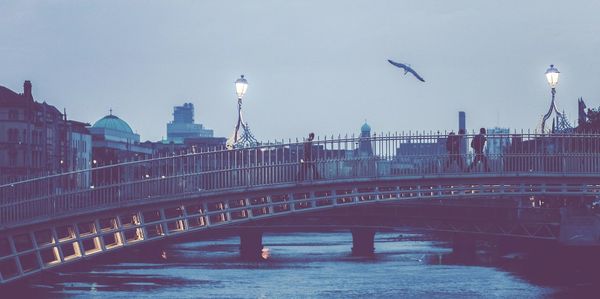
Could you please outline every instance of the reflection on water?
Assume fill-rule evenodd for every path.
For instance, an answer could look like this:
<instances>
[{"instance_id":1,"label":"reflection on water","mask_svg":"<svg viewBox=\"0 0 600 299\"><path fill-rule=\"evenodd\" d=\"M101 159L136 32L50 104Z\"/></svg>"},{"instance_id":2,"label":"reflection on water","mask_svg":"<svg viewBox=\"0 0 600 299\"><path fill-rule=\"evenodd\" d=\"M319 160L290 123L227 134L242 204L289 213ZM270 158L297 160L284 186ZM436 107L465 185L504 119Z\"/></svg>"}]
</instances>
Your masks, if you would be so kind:
<instances>
[{"instance_id":1,"label":"reflection on water","mask_svg":"<svg viewBox=\"0 0 600 299\"><path fill-rule=\"evenodd\" d=\"M261 254L261 258L265 260L267 260L270 256L270 249L266 247L265 246L262 250Z\"/></svg>"},{"instance_id":2,"label":"reflection on water","mask_svg":"<svg viewBox=\"0 0 600 299\"><path fill-rule=\"evenodd\" d=\"M2 293L30 297L88 297L215 298L397 298L401 297L472 298L508 297L529 298L580 298L600 294L595 282L600 272L596 263L584 262L580 264L562 262L550 263L547 259L524 258L520 255L506 255L503 259L484 252L469 258L455 256L445 242L434 240L424 235L409 233L377 233L376 238L376 254L371 257L355 257L349 254L352 242L350 233L341 231L322 233L266 233L262 239L266 248L263 252L264 262L245 262L238 257L239 241L237 237L207 240L186 240L176 244L153 244L116 255L103 257L93 263L78 265L47 273L25 286L14 286Z\"/></svg>"}]
</instances>

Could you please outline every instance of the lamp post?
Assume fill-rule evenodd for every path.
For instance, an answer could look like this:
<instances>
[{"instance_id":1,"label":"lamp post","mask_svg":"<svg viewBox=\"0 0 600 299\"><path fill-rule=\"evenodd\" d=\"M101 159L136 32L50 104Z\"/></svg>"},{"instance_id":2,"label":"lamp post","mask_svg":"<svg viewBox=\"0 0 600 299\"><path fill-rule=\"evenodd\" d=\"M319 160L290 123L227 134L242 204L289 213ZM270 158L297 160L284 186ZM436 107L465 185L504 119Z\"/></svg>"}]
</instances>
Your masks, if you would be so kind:
<instances>
[{"instance_id":1,"label":"lamp post","mask_svg":"<svg viewBox=\"0 0 600 299\"><path fill-rule=\"evenodd\" d=\"M243 147L256 146L258 143L250 131L248 124L243 121L242 110L242 99L245 94L247 90L248 85L247 81L242 74L241 77L235 81L235 85L236 93L238 100L238 118L233 135L228 139L227 143L227 147L231 149L236 148ZM240 126L242 130L240 131Z\"/></svg>"},{"instance_id":2,"label":"lamp post","mask_svg":"<svg viewBox=\"0 0 600 299\"><path fill-rule=\"evenodd\" d=\"M558 110L555 103L555 99L556 87L558 83L558 78L560 73L557 68L556 69L552 63L545 73L547 81L551 88L551 94L552 96L550 108L543 118L541 128L542 133L545 133L545 125L546 121L551 117L552 111L555 111L558 116L563 116Z\"/></svg>"}]
</instances>

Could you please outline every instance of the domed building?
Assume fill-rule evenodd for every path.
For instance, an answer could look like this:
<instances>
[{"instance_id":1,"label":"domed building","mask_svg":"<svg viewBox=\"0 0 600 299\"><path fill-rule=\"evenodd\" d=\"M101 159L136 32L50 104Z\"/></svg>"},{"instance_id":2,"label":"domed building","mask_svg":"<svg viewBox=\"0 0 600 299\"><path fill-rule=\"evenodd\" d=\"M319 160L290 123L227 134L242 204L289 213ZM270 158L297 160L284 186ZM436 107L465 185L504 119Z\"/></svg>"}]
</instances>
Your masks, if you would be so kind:
<instances>
[{"instance_id":1,"label":"domed building","mask_svg":"<svg viewBox=\"0 0 600 299\"><path fill-rule=\"evenodd\" d=\"M370 137L371 128L369 124L365 122L361 127L361 137Z\"/></svg>"},{"instance_id":2,"label":"domed building","mask_svg":"<svg viewBox=\"0 0 600 299\"><path fill-rule=\"evenodd\" d=\"M359 156L371 156L373 155L373 151L371 141L370 139L371 135L371 127L365 122L361 127L360 139L359 144L358 153L359 151Z\"/></svg>"},{"instance_id":3,"label":"domed building","mask_svg":"<svg viewBox=\"0 0 600 299\"><path fill-rule=\"evenodd\" d=\"M93 150L92 157L94 166L118 163L135 158L152 155L153 149L140 143L140 136L133 131L127 122L112 114L112 109L110 113L94 123L89 129L92 136Z\"/></svg>"},{"instance_id":4,"label":"domed building","mask_svg":"<svg viewBox=\"0 0 600 299\"><path fill-rule=\"evenodd\" d=\"M99 120L95 122L93 126L89 129L94 137L94 140L100 140L100 139L108 141L122 142L130 144L138 143L140 142L140 138L139 134L134 133L130 126L124 121L120 118L112 114L112 110L110 114L105 116Z\"/></svg>"}]
</instances>

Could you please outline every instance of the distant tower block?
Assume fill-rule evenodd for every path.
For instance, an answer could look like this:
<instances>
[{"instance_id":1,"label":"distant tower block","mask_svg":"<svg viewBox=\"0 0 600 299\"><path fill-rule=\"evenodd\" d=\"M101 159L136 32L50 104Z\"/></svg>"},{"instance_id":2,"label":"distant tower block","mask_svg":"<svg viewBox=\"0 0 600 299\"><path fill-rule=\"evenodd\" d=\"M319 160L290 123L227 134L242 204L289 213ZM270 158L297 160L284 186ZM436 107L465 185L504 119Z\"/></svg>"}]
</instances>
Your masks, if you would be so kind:
<instances>
[{"instance_id":1,"label":"distant tower block","mask_svg":"<svg viewBox=\"0 0 600 299\"><path fill-rule=\"evenodd\" d=\"M462 129L466 131L466 113L463 111L459 111L458 115L459 117L459 127L458 125L459 130Z\"/></svg>"},{"instance_id":2,"label":"distant tower block","mask_svg":"<svg viewBox=\"0 0 600 299\"><path fill-rule=\"evenodd\" d=\"M167 123L167 141L179 144L183 144L186 138L213 138L213 130L207 129L201 124L194 123L194 107L192 103L184 103L184 106L174 106L173 121Z\"/></svg>"},{"instance_id":3,"label":"distant tower block","mask_svg":"<svg viewBox=\"0 0 600 299\"><path fill-rule=\"evenodd\" d=\"M466 113L463 111L459 111L458 115L459 119L458 128L459 126L459 131L460 133L461 128L465 134L466 132ZM463 155L467 153L467 148L468 150L467 143L467 139L463 137L463 141L460 145L459 152L459 154ZM464 159L464 157L460 159Z\"/></svg>"}]
</instances>

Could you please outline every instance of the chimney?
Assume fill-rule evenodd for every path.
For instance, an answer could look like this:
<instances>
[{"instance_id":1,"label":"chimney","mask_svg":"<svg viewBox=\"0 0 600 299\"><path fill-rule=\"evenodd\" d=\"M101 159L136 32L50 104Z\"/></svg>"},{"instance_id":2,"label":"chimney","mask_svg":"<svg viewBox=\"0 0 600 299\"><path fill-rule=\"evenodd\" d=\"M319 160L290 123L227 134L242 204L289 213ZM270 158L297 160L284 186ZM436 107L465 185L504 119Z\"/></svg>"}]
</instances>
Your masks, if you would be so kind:
<instances>
[{"instance_id":1,"label":"chimney","mask_svg":"<svg viewBox=\"0 0 600 299\"><path fill-rule=\"evenodd\" d=\"M28 99L29 99L33 100L32 93L32 85L30 81L29 80L25 80L27 81L24 81L24 91L23 95Z\"/></svg>"},{"instance_id":2,"label":"chimney","mask_svg":"<svg viewBox=\"0 0 600 299\"><path fill-rule=\"evenodd\" d=\"M466 128L466 114L463 110L458 112L459 120L458 124L459 126L459 133L461 129L465 133L467 133ZM462 155L466 154L468 149L467 144L467 138L463 138L463 140L460 145L459 149L459 153ZM464 157L460 159L463 159L463 163L465 163Z\"/></svg>"}]
</instances>

